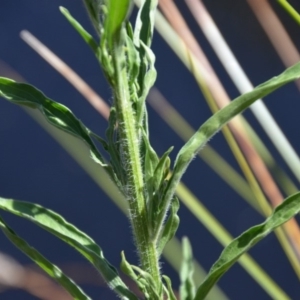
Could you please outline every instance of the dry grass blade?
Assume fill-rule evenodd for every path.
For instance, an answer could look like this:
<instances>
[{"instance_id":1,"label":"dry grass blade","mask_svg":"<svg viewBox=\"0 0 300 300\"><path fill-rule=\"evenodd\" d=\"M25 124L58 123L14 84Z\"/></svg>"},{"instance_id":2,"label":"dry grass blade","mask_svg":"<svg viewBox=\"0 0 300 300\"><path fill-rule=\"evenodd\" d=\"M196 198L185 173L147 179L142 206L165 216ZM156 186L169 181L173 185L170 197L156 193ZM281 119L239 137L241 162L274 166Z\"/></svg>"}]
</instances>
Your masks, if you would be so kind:
<instances>
[{"instance_id":1,"label":"dry grass blade","mask_svg":"<svg viewBox=\"0 0 300 300\"><path fill-rule=\"evenodd\" d=\"M24 290L30 294L43 300L54 300L58 299L65 300L71 300L72 298L68 293L43 274L28 267L24 267L22 266L8 255L0 253L0 292L6 289L15 288Z\"/></svg>"},{"instance_id":2,"label":"dry grass blade","mask_svg":"<svg viewBox=\"0 0 300 300\"><path fill-rule=\"evenodd\" d=\"M21 38L42 57L55 69L73 85L88 101L104 118L108 119L109 113L109 107L101 97L89 86L85 82L67 65L57 56L28 31L24 30L20 33Z\"/></svg>"},{"instance_id":3,"label":"dry grass blade","mask_svg":"<svg viewBox=\"0 0 300 300\"><path fill-rule=\"evenodd\" d=\"M274 48L277 52L286 67L289 67L294 64L300 61L300 54L292 40L267 0L247 0L248 3L256 17L258 21L261 25L268 37ZM300 92L300 79L295 82Z\"/></svg>"}]
</instances>

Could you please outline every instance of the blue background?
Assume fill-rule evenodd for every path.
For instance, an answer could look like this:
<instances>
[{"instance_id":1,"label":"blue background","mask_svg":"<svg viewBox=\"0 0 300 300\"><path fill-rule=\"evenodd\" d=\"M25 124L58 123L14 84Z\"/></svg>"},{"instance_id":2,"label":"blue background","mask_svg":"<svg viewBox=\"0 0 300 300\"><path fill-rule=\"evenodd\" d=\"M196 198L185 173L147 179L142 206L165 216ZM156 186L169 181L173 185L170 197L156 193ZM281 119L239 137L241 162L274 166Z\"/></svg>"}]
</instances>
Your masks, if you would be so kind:
<instances>
[{"instance_id":1,"label":"blue background","mask_svg":"<svg viewBox=\"0 0 300 300\"><path fill-rule=\"evenodd\" d=\"M124 216L90 178L62 148L20 108L0 99L0 196L39 203L58 212L91 236L101 245L108 260L117 267L120 261L120 252L124 250L130 262L137 262L129 223ZM34 52L19 37L19 32L23 29L29 30L51 49L77 72L108 102L111 98L110 90L103 77L101 71L89 49L60 13L57 6L65 6L72 14L89 32L93 32L81 1L61 0L43 1L25 0L1 0L0 5L0 59L21 74L27 81L40 89L49 97L67 106L90 128L103 136L106 128L106 123L73 87ZM208 8L250 79L256 85L283 71L284 67L245 1L219 0L205 2ZM263 219L222 182L203 162L197 159L193 161L183 180L234 236ZM159 35L155 34L153 49L157 58L158 77L156 85L166 97L196 129L211 114L204 101L193 78L172 52ZM298 281L274 235L272 234L249 251L256 260L293 299L299 297L300 289ZM13 228L52 261L63 267L67 263L84 261L80 255L53 237L25 221L7 214L1 213ZM298 153L300 153L299 131L300 127L299 114L300 108L299 91L291 84L277 92L266 100L267 105ZM223 249L199 222L182 206L180 211L181 225L178 231L178 238L187 235L191 240L195 255L207 271ZM218 283L230 299L271 299L237 263ZM175 146L172 159L183 143L149 107L151 138L154 147L160 155L171 145ZM239 95L182 1L178 2L181 10L211 62L216 69L231 98ZM31 264L30 260L0 234L0 251L9 254L23 264ZM274 7L300 50L299 28L275 3ZM84 288L93 299L117 299L108 289L87 283ZM210 143L235 166L237 166L221 134L218 134ZM269 146L279 164L286 169L281 159L249 111L244 114ZM0 295L3 300L36 298L20 290L8 290ZM175 288L179 282L177 276L167 264L163 262L162 267L172 278ZM300 10L299 3L294 2L295 7Z\"/></svg>"}]
</instances>

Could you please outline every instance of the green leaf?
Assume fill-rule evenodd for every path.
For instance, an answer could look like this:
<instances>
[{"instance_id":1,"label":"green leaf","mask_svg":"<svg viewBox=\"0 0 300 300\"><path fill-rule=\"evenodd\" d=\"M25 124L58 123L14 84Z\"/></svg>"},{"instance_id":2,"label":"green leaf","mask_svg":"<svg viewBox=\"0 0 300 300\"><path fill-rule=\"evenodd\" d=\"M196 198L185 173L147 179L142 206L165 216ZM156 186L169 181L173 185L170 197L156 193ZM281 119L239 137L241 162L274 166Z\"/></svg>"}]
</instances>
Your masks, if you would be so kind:
<instances>
[{"instance_id":1,"label":"green leaf","mask_svg":"<svg viewBox=\"0 0 300 300\"><path fill-rule=\"evenodd\" d=\"M119 44L120 38L120 33L122 26L127 18L132 4L132 0L108 0L107 3L107 13L104 26L105 30L105 37L107 38L110 49L113 49L112 45L115 43Z\"/></svg>"},{"instance_id":2,"label":"green leaf","mask_svg":"<svg viewBox=\"0 0 300 300\"><path fill-rule=\"evenodd\" d=\"M216 113L205 122L180 150L177 156L173 173L168 185L163 202L163 209L160 217L159 218L162 224L168 209L169 205L176 188L182 176L193 158L218 131L234 117L242 112L257 100L264 97L284 85L299 78L300 78L300 62L286 70L278 76L275 77L258 86L252 91L239 96L228 105Z\"/></svg>"},{"instance_id":3,"label":"green leaf","mask_svg":"<svg viewBox=\"0 0 300 300\"><path fill-rule=\"evenodd\" d=\"M151 275L140 268L136 266L131 265L126 259L124 252L122 250L121 256L122 258L120 267L123 273L130 277L137 285L142 293L145 297L145 299L154 300L160 300L159 295L158 297L157 289L155 285L155 283ZM155 295L154 298L150 298L149 294L150 295Z\"/></svg>"},{"instance_id":4,"label":"green leaf","mask_svg":"<svg viewBox=\"0 0 300 300\"><path fill-rule=\"evenodd\" d=\"M158 190L162 183L166 178L169 172L170 162L169 154L170 154L174 147L172 145L163 155L160 159L159 162L156 167L155 172L154 170L153 183L154 191L158 191Z\"/></svg>"},{"instance_id":5,"label":"green leaf","mask_svg":"<svg viewBox=\"0 0 300 300\"><path fill-rule=\"evenodd\" d=\"M132 90L134 87L134 95L136 98L136 90L138 87L134 85L138 76L140 64L140 58L138 50L136 49L131 37L131 30L130 23L126 23L127 27L126 26L127 32L126 40L127 56L127 64L129 79L129 86L130 86Z\"/></svg>"},{"instance_id":6,"label":"green leaf","mask_svg":"<svg viewBox=\"0 0 300 300\"><path fill-rule=\"evenodd\" d=\"M114 182L117 182L117 178L110 165L107 165L104 159L95 146L89 135L95 136L80 120L76 118L74 114L67 107L48 98L39 90L29 84L19 83L7 78L0 77L0 95L12 103L25 106L39 110L49 123L61 130L73 135L86 143L90 150L91 156L94 161L104 167ZM98 139L102 140L101 143L105 146L104 140L98 137Z\"/></svg>"},{"instance_id":7,"label":"green leaf","mask_svg":"<svg viewBox=\"0 0 300 300\"><path fill-rule=\"evenodd\" d=\"M161 297L158 295L161 295L162 284L160 287L157 286L153 278L150 273L147 272L136 266L132 266L132 269L139 274L138 279L138 281L144 285L144 290L143 290L145 297L145 299L150 300L161 300Z\"/></svg>"},{"instance_id":8,"label":"green leaf","mask_svg":"<svg viewBox=\"0 0 300 300\"><path fill-rule=\"evenodd\" d=\"M28 256L42 269L52 278L57 281L60 285L66 289L74 299L83 300L88 300L90 299L77 285L56 266L49 261L35 249L32 247L24 240L15 233L0 216L0 225L1 229L7 237L13 244L22 251Z\"/></svg>"},{"instance_id":9,"label":"green leaf","mask_svg":"<svg viewBox=\"0 0 300 300\"><path fill-rule=\"evenodd\" d=\"M139 10L135 25L133 41L135 46L139 52L140 61L139 74L137 80L137 84L139 87L139 98L137 110L137 117L139 126L141 126L144 118L145 112L145 100L148 94L150 89L153 85L156 79L157 74L154 66L155 60L155 56L150 47L152 41L154 24L154 17L156 9L158 2L157 0L144 0Z\"/></svg>"},{"instance_id":10,"label":"green leaf","mask_svg":"<svg viewBox=\"0 0 300 300\"><path fill-rule=\"evenodd\" d=\"M125 274L131 278L134 281L138 284L138 280L137 282L138 277L135 273L130 264L126 259L124 251L122 251L121 254L121 261L120 268L124 274Z\"/></svg>"},{"instance_id":11,"label":"green leaf","mask_svg":"<svg viewBox=\"0 0 300 300\"><path fill-rule=\"evenodd\" d=\"M91 48L96 56L97 57L99 57L99 52L98 54L99 48L96 42L93 38L81 25L78 21L74 19L67 9L63 7L59 7L61 12L66 18L73 27L79 34L84 40Z\"/></svg>"},{"instance_id":12,"label":"green leaf","mask_svg":"<svg viewBox=\"0 0 300 300\"><path fill-rule=\"evenodd\" d=\"M228 105L216 113L205 122L190 139L181 149L178 154L175 164L176 171L182 174L192 159L216 133L235 116L241 113L257 100L264 97L277 89L290 82L300 78L300 63L298 63L287 69L281 74L278 76L273 78L258 86L252 91L244 94L235 99ZM174 172L174 177L178 175Z\"/></svg>"},{"instance_id":13,"label":"green leaf","mask_svg":"<svg viewBox=\"0 0 300 300\"><path fill-rule=\"evenodd\" d=\"M123 299L137 300L138 298L131 292L118 275L116 270L104 257L102 249L87 235L68 222L56 213L39 205L26 202L9 199L0 198L0 208L18 216L22 217L29 220L34 223L53 234L74 248L93 264L94 266L100 273L111 289L115 291Z\"/></svg>"},{"instance_id":14,"label":"green leaf","mask_svg":"<svg viewBox=\"0 0 300 300\"><path fill-rule=\"evenodd\" d=\"M144 130L142 128L143 140L143 144L144 149L141 149L141 155L145 157L144 160L144 173L145 181L147 185L147 191L149 194L148 196L150 200L151 199L153 191L153 178L155 170L159 162L159 159L155 151L152 147L150 143L149 138L146 134Z\"/></svg>"},{"instance_id":15,"label":"green leaf","mask_svg":"<svg viewBox=\"0 0 300 300\"><path fill-rule=\"evenodd\" d=\"M106 7L105 4L105 0L83 0L85 5L91 21L99 37L101 36L101 29L103 26L102 21L104 12Z\"/></svg>"},{"instance_id":16,"label":"green leaf","mask_svg":"<svg viewBox=\"0 0 300 300\"><path fill-rule=\"evenodd\" d=\"M117 185L122 192L122 187L126 185L126 175L122 165L120 154L119 144L120 144L116 130L117 122L116 110L114 106L110 108L110 113L108 123L108 127L106 131L107 144L107 148L106 149L109 154L111 159L110 161L114 171L118 178L118 182L116 182Z\"/></svg>"},{"instance_id":17,"label":"green leaf","mask_svg":"<svg viewBox=\"0 0 300 300\"><path fill-rule=\"evenodd\" d=\"M134 42L137 47L141 46L140 45L140 41L141 41L146 45L149 47L151 45L153 33L154 23L155 21L154 16L156 11L157 3L158 5L158 0L143 0L143 3L140 8L138 12L138 15L136 21L134 33Z\"/></svg>"},{"instance_id":18,"label":"green leaf","mask_svg":"<svg viewBox=\"0 0 300 300\"><path fill-rule=\"evenodd\" d=\"M146 184L148 196L148 211L149 215L150 227L153 231L152 233L154 237L158 237L162 228L157 228L156 225L157 216L159 215L160 211L160 206L163 193L167 182L166 178L169 173L170 161L169 155L173 148L174 147L170 147L163 155L159 160L153 162L152 168L155 168L154 171L151 168L151 174L149 174L149 178L145 177ZM145 164L145 174L149 173L150 167ZM164 238L161 242L164 243ZM164 247L163 244L160 246ZM145 157L147 158L147 154Z\"/></svg>"},{"instance_id":19,"label":"green leaf","mask_svg":"<svg viewBox=\"0 0 300 300\"><path fill-rule=\"evenodd\" d=\"M169 277L165 275L162 275L162 277L166 283L167 287L164 286L165 293L167 294L167 299L170 300L177 300L177 298L174 293L172 287L171 281Z\"/></svg>"},{"instance_id":20,"label":"green leaf","mask_svg":"<svg viewBox=\"0 0 300 300\"><path fill-rule=\"evenodd\" d=\"M93 155L103 167L105 165L104 160L100 153L98 152L89 135L90 131L85 127L81 121L77 119L71 111L65 106L53 101L45 96L42 92L29 84L19 83L7 78L0 77L0 96L15 104L22 105L37 109L42 113L49 123L62 130L71 134L84 141L89 147Z\"/></svg>"},{"instance_id":21,"label":"green leaf","mask_svg":"<svg viewBox=\"0 0 300 300\"><path fill-rule=\"evenodd\" d=\"M171 210L166 223L162 231L161 235L159 239L158 250L157 250L159 254L160 255L164 249L166 244L174 237L179 225L180 220L178 215L177 214L177 213L179 209L179 199L175 196L171 204Z\"/></svg>"},{"instance_id":22,"label":"green leaf","mask_svg":"<svg viewBox=\"0 0 300 300\"><path fill-rule=\"evenodd\" d=\"M193 300L195 295L195 288L193 278L194 269L193 260L193 256L191 246L189 241L187 237L182 238L183 257L180 274L181 285L180 286L180 299L185 300Z\"/></svg>"},{"instance_id":23,"label":"green leaf","mask_svg":"<svg viewBox=\"0 0 300 300\"><path fill-rule=\"evenodd\" d=\"M138 123L141 127L145 112L145 101L151 88L154 84L157 76L157 72L154 65L155 63L155 56L152 50L148 46L141 42L141 46L139 50L140 56L140 67L138 79L138 86L140 87L139 94L139 98L137 106L137 117Z\"/></svg>"},{"instance_id":24,"label":"green leaf","mask_svg":"<svg viewBox=\"0 0 300 300\"><path fill-rule=\"evenodd\" d=\"M272 215L268 217L264 223L255 226L249 229L236 238L224 249L219 258L212 267L205 279L198 289L194 300L199 300L204 299L213 286L220 278L239 258L244 253L279 226L286 222L295 215L300 212L300 192L299 192L287 198L283 203L276 207Z\"/></svg>"}]
</instances>

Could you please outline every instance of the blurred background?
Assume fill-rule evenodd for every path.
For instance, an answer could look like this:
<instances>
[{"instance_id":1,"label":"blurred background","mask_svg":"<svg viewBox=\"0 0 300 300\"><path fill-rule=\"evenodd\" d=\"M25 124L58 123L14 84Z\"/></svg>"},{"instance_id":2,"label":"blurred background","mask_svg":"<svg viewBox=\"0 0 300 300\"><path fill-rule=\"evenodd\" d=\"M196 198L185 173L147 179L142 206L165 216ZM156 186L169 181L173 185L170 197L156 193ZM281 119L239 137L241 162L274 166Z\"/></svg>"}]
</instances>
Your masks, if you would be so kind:
<instances>
[{"instance_id":1,"label":"blurred background","mask_svg":"<svg viewBox=\"0 0 300 300\"><path fill-rule=\"evenodd\" d=\"M123 249L129 262L137 263L130 226L125 216L89 176L52 137L41 128L24 110L1 99L0 104L0 196L38 203L57 212L88 234L101 246L107 259L118 268L120 261L120 253ZM42 91L50 98L65 105L94 132L104 137L107 122L93 108L71 85L21 39L19 35L21 30L27 29L70 66L110 105L112 99L111 92L96 60L88 47L58 10L59 6L64 6L90 33L94 31L87 17L82 1L61 0L43 1L1 0L0 5L0 76L15 77L15 72ZM282 72L285 67L256 18L247 1L216 0L203 1L252 83L256 85ZM184 176L183 181L234 237L247 228L263 221L263 217L252 208L200 159L195 159ZM155 32L152 51L156 54L156 65L158 76L155 86L194 128L198 128L211 114L195 80L191 74L179 60L160 35ZM26 221L1 211L1 216L27 241L74 278L93 299L116 299L115 295L103 284L101 279L80 255L54 237ZM0 299L6 300L31 299L64 299L54 295L57 287L41 275L28 258L16 248L1 233L0 238L0 268L12 276L11 282L0 282ZM249 252L292 299L298 299L300 291L299 281L282 250L274 234L270 235ZM298 154L300 153L299 90L295 84L290 84L265 99L265 103ZM188 236L192 244L194 255L207 271L219 255L223 248L196 219L183 204L179 212L181 222L177 237ZM237 263L220 281L219 285L229 299L271 299L262 289ZM175 1L178 7L232 99L240 94L233 84L190 12L184 1ZM154 149L161 155L172 145L176 146L171 155L173 161L183 142L156 113L150 106L149 117L151 139ZM299 51L300 47L299 26L275 1L269 1ZM272 152L277 163L293 178L291 173L249 109L244 115ZM224 136L220 133L209 142L237 171L241 173L235 159L225 141ZM172 279L174 288L178 287L179 277L163 258L162 268ZM27 282L19 285L16 275L25 271ZM295 0L289 2L300 12L300 3ZM42 292L47 290L50 298L45 298Z\"/></svg>"}]
</instances>

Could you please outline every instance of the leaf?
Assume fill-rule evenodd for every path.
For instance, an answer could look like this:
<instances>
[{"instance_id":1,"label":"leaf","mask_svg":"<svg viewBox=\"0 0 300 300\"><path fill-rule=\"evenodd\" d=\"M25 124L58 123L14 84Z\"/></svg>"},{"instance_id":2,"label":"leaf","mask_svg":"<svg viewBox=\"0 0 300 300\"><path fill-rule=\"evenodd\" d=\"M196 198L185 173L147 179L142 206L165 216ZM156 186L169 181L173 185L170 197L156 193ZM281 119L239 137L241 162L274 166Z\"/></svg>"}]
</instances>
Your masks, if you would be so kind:
<instances>
[{"instance_id":1,"label":"leaf","mask_svg":"<svg viewBox=\"0 0 300 300\"><path fill-rule=\"evenodd\" d=\"M167 181L165 179L169 172L170 160L169 155L173 148L174 147L170 147L163 155L159 160L154 150L152 150L156 156L156 161L153 161L151 167L145 163L145 173L146 188L148 195L148 211L149 215L150 227L153 231L153 236L159 236L161 228L156 228L156 223L157 217L160 212L160 205L161 200L164 190ZM147 151L145 157L147 163ZM146 177L147 173L149 177Z\"/></svg>"},{"instance_id":2,"label":"leaf","mask_svg":"<svg viewBox=\"0 0 300 300\"><path fill-rule=\"evenodd\" d=\"M126 259L124 252L122 250L121 256L122 258L120 267L123 273L130 277L137 285L140 290L145 297L145 299L154 300L158 300L160 299L157 292L157 288L153 279L151 275L140 268L136 266L131 265ZM150 295L156 295L154 296L155 298L150 299ZM136 275L136 271L138 274L140 275Z\"/></svg>"},{"instance_id":3,"label":"leaf","mask_svg":"<svg viewBox=\"0 0 300 300\"><path fill-rule=\"evenodd\" d=\"M170 154L174 147L172 145L163 155L160 159L158 163L154 172L153 186L155 191L159 191L158 190L162 183L166 178L169 172L170 162L169 154Z\"/></svg>"},{"instance_id":4,"label":"leaf","mask_svg":"<svg viewBox=\"0 0 300 300\"><path fill-rule=\"evenodd\" d=\"M142 132L143 144L144 149L141 149L141 155L145 157L144 160L144 173L145 181L147 185L147 191L149 194L148 196L150 200L153 192L153 178L155 170L159 162L159 159L155 151L152 147L150 143L149 138L146 134L144 130L142 128Z\"/></svg>"},{"instance_id":5,"label":"leaf","mask_svg":"<svg viewBox=\"0 0 300 300\"><path fill-rule=\"evenodd\" d=\"M137 110L137 117L139 126L141 126L144 118L145 112L145 101L150 89L153 85L156 79L157 74L156 70L154 66L155 60L155 56L150 47L152 41L154 24L154 17L156 9L158 2L157 0L144 0L139 10L135 25L133 41L135 46L139 52L140 61L139 74L137 80L137 84L139 87L139 98Z\"/></svg>"},{"instance_id":6,"label":"leaf","mask_svg":"<svg viewBox=\"0 0 300 300\"><path fill-rule=\"evenodd\" d=\"M180 273L180 278L181 282L180 289L180 299L185 300L193 300L195 295L195 288L193 278L194 269L193 262L193 256L191 246L189 241L187 237L182 238L183 258Z\"/></svg>"},{"instance_id":7,"label":"leaf","mask_svg":"<svg viewBox=\"0 0 300 300\"><path fill-rule=\"evenodd\" d=\"M74 114L67 107L48 98L39 90L29 84L19 83L7 78L0 77L0 96L15 104L22 105L39 110L44 116L48 122L59 129L71 134L85 142L89 147L92 159L97 163L104 167L114 182L116 182L116 176L110 165L107 165L104 159L95 146L90 136L91 135L95 136L80 120L76 118ZM105 146L103 139L101 143Z\"/></svg>"},{"instance_id":8,"label":"leaf","mask_svg":"<svg viewBox=\"0 0 300 300\"><path fill-rule=\"evenodd\" d=\"M170 162L169 154L174 149L172 145L163 155L159 160L156 153L153 149L150 144L148 137L144 135L144 142L146 150L145 159L145 168L144 166L145 179L149 201L148 205L149 209L149 214L155 218L155 215L159 206L160 195L165 179L168 174L169 170ZM154 205L153 201L157 201L156 205Z\"/></svg>"},{"instance_id":9,"label":"leaf","mask_svg":"<svg viewBox=\"0 0 300 300\"><path fill-rule=\"evenodd\" d=\"M116 182L117 185L122 192L122 187L126 185L126 175L122 165L119 148L118 147L119 142L115 128L117 124L117 119L115 106L111 107L110 112L108 123L108 127L106 131L106 137L108 142L107 147L106 149L110 156L111 160L111 164L114 170L114 171L118 178L118 182Z\"/></svg>"},{"instance_id":10,"label":"leaf","mask_svg":"<svg viewBox=\"0 0 300 300\"><path fill-rule=\"evenodd\" d=\"M161 291L162 287L161 283L159 281L160 286L157 286L151 274L147 272L136 266L132 266L132 269L138 273L139 274L138 279L144 286L144 291L145 299L150 300L161 300L161 297L158 295L161 295Z\"/></svg>"},{"instance_id":11,"label":"leaf","mask_svg":"<svg viewBox=\"0 0 300 300\"><path fill-rule=\"evenodd\" d=\"M118 275L116 269L106 260L100 247L87 235L68 222L56 213L39 205L26 202L9 199L0 198L0 208L21 217L27 219L53 234L74 248L84 256L88 260L89 260L100 273L111 289L120 295L122 299L138 300L138 298L131 292Z\"/></svg>"},{"instance_id":12,"label":"leaf","mask_svg":"<svg viewBox=\"0 0 300 300\"><path fill-rule=\"evenodd\" d=\"M184 168L185 169L191 160L217 132L234 117L242 112L257 100L264 97L284 85L299 78L300 78L300 62L287 69L281 74L278 76L273 78L258 86L252 91L244 94L235 99L227 106L220 110L207 120L180 150L175 163L175 169L181 168L180 174Z\"/></svg>"},{"instance_id":13,"label":"leaf","mask_svg":"<svg viewBox=\"0 0 300 300\"><path fill-rule=\"evenodd\" d=\"M104 13L103 10L105 10L105 0L83 0L90 18L93 25L100 38L101 34L101 28L103 27L101 22Z\"/></svg>"},{"instance_id":14,"label":"leaf","mask_svg":"<svg viewBox=\"0 0 300 300\"><path fill-rule=\"evenodd\" d=\"M131 0L108 0L107 3L107 13L104 26L105 32L105 36L108 41L108 46L109 44L110 49L114 49L113 44L114 43L115 43L119 44L120 40L120 33L122 26L124 22L128 16L131 6Z\"/></svg>"},{"instance_id":15,"label":"leaf","mask_svg":"<svg viewBox=\"0 0 300 300\"><path fill-rule=\"evenodd\" d=\"M164 286L164 289L167 295L167 299L170 300L177 300L177 298L174 293L172 288L171 281L169 277L165 275L162 275L162 277L166 283L167 287Z\"/></svg>"},{"instance_id":16,"label":"leaf","mask_svg":"<svg viewBox=\"0 0 300 300\"><path fill-rule=\"evenodd\" d=\"M89 147L94 155L102 165L105 165L104 160L99 152L98 152L89 135L89 131L73 114L66 106L53 101L45 96L42 92L29 84L19 83L7 78L0 77L0 96L15 104L27 106L31 108L39 109L46 119L50 123L56 127L77 137L84 141Z\"/></svg>"},{"instance_id":17,"label":"leaf","mask_svg":"<svg viewBox=\"0 0 300 300\"><path fill-rule=\"evenodd\" d=\"M85 41L90 47L93 51L97 58L98 56L99 58L99 52L98 54L99 48L96 42L93 38L81 25L77 20L75 20L67 9L61 6L60 9L61 12L66 18L73 27Z\"/></svg>"},{"instance_id":18,"label":"leaf","mask_svg":"<svg viewBox=\"0 0 300 300\"><path fill-rule=\"evenodd\" d=\"M155 63L155 56L152 50L146 45L141 41L141 47L139 48L140 60L141 61L138 79L138 86L140 87L139 94L139 99L137 107L137 115L138 123L141 127L144 116L146 108L145 107L145 101L150 89L154 85L157 76L157 72L154 65Z\"/></svg>"},{"instance_id":19,"label":"leaf","mask_svg":"<svg viewBox=\"0 0 300 300\"><path fill-rule=\"evenodd\" d=\"M159 239L158 250L157 250L159 255L161 254L164 249L166 244L173 238L178 228L180 220L177 214L177 213L179 209L179 201L177 197L174 197L174 198L171 204L171 210L166 223L162 231L161 235Z\"/></svg>"},{"instance_id":20,"label":"leaf","mask_svg":"<svg viewBox=\"0 0 300 300\"><path fill-rule=\"evenodd\" d=\"M138 15L136 21L134 33L134 42L137 47L141 46L140 45L140 41L141 41L146 45L149 47L151 45L153 33L154 24L155 20L154 21L154 16L158 2L158 0L143 0L143 3L138 12Z\"/></svg>"},{"instance_id":21,"label":"leaf","mask_svg":"<svg viewBox=\"0 0 300 300\"><path fill-rule=\"evenodd\" d=\"M127 27L126 26L127 32L126 40L127 56L127 64L129 79L129 84L133 90L134 87L136 87L134 91L136 95L136 89L137 87L133 86L137 78L139 72L140 62L141 64L138 50L136 49L131 37L131 30L130 23L126 23Z\"/></svg>"},{"instance_id":22,"label":"leaf","mask_svg":"<svg viewBox=\"0 0 300 300\"><path fill-rule=\"evenodd\" d=\"M279 75L254 88L251 92L246 93L238 97L225 107L217 112L207 120L187 142L181 149L178 154L176 159L173 173L168 185L164 199L162 214L160 217L160 222L162 223L167 212L169 205L179 181L193 158L205 145L213 136L215 134L235 116L242 112L257 100L264 97L284 85L299 78L300 78L300 62L287 69Z\"/></svg>"},{"instance_id":23,"label":"leaf","mask_svg":"<svg viewBox=\"0 0 300 300\"><path fill-rule=\"evenodd\" d=\"M7 237L11 242L28 256L42 269L52 278L57 281L60 285L66 289L74 299L83 300L90 300L90 298L78 287L74 281L67 276L56 266L49 261L35 249L32 247L24 240L15 233L0 216L0 225L1 229Z\"/></svg>"},{"instance_id":24,"label":"leaf","mask_svg":"<svg viewBox=\"0 0 300 300\"><path fill-rule=\"evenodd\" d=\"M138 277L135 273L132 267L126 259L124 251L122 251L121 254L121 261L120 268L124 274L125 274L131 278L134 281L138 284L138 280L137 282Z\"/></svg>"},{"instance_id":25,"label":"leaf","mask_svg":"<svg viewBox=\"0 0 300 300\"><path fill-rule=\"evenodd\" d=\"M252 227L233 240L223 251L218 259L210 270L207 276L198 289L194 300L199 300L204 299L213 286L220 278L239 258L244 253L279 226L286 222L295 215L300 212L300 192L299 192L287 198L283 203L276 207L276 208L271 216L267 218L265 222L259 225Z\"/></svg>"}]
</instances>

